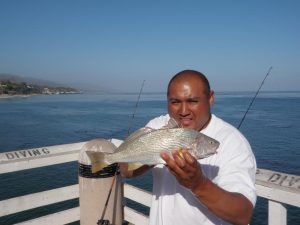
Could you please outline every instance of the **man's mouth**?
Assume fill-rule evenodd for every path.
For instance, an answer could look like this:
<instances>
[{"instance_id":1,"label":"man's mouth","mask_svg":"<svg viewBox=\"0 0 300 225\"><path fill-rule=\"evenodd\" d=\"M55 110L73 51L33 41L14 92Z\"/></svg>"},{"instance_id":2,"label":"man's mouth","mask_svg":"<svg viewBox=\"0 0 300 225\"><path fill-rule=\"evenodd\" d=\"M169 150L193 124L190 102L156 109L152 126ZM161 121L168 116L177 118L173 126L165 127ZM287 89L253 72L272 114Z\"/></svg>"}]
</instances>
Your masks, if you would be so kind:
<instances>
[{"instance_id":1,"label":"man's mouth","mask_svg":"<svg viewBox=\"0 0 300 225\"><path fill-rule=\"evenodd\" d=\"M191 125L193 120L190 118L180 118L180 122L183 127L187 127Z\"/></svg>"}]
</instances>

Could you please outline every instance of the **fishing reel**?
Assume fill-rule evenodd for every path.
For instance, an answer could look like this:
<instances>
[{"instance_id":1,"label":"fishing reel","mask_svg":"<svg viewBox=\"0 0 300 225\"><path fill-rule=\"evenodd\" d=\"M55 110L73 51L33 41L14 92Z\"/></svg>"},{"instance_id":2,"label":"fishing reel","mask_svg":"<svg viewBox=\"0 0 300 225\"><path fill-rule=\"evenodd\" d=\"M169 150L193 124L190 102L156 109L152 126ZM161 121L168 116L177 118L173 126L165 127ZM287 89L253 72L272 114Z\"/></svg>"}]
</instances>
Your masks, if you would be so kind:
<instances>
[{"instance_id":1,"label":"fishing reel","mask_svg":"<svg viewBox=\"0 0 300 225\"><path fill-rule=\"evenodd\" d=\"M98 219L97 225L111 225L109 221L109 220L100 219L99 221Z\"/></svg>"}]
</instances>

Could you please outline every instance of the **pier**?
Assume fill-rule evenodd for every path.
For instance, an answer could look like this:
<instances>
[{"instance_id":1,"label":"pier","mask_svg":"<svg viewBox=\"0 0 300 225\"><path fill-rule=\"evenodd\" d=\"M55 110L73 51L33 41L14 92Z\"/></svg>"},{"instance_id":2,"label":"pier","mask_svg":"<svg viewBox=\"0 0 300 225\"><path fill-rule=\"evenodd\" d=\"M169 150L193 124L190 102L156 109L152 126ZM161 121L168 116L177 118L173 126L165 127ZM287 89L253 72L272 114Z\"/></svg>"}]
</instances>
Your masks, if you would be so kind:
<instances>
[{"instance_id":1,"label":"pier","mask_svg":"<svg viewBox=\"0 0 300 225\"><path fill-rule=\"evenodd\" d=\"M269 225L287 225L287 210L285 205L290 205L300 207L300 176L262 169L258 169L256 177L256 188L258 197L268 199L268 215L266 215ZM0 174L9 173L30 169L65 163L69 162L78 161L79 153L85 142L76 143L37 148L33 149L21 150L0 153ZM12 198L0 201L0 217L10 215L39 207L46 206L51 204L79 198L79 186L77 184L68 186ZM80 211L79 206L73 208L33 219L19 223L23 225L28 224L32 225L37 224L65 224L75 222L80 220ZM123 189L124 197L146 206L150 208L152 195L148 192L128 184L124 184ZM137 225L144 225L148 223L148 216L141 213L127 206L124 207L124 221ZM78 174L78 171L73 172Z\"/></svg>"}]
</instances>

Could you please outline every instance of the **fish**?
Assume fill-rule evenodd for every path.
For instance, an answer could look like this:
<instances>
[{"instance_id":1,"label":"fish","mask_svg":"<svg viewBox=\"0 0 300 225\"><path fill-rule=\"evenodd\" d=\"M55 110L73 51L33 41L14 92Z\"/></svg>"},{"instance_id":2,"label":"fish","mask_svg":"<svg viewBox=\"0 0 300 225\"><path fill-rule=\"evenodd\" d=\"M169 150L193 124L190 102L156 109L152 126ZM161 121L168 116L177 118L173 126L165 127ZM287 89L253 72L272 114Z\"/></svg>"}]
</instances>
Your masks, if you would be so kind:
<instances>
[{"instance_id":1,"label":"fish","mask_svg":"<svg viewBox=\"0 0 300 225\"><path fill-rule=\"evenodd\" d=\"M161 151L167 152L171 155L171 150L178 150L187 149L195 158L199 159L204 158L216 153L220 143L216 140L191 128L170 127L170 124L169 127L164 127L160 129L152 129L147 127L139 129L126 138L120 146L116 148L114 153L96 152L87 150L86 153L91 160L92 168L92 174L99 171L108 165L115 163L128 163L129 170L133 170L143 165L150 165L165 164L164 160L159 156Z\"/></svg>"}]
</instances>

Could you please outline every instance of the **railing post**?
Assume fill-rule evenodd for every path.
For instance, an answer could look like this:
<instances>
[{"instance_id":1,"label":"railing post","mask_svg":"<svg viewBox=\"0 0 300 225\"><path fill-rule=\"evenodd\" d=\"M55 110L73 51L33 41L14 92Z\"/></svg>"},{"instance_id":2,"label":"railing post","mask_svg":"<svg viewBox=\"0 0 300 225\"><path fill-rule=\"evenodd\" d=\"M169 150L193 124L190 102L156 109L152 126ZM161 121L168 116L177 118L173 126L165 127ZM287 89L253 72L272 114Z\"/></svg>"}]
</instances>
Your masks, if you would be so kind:
<instances>
[{"instance_id":1,"label":"railing post","mask_svg":"<svg viewBox=\"0 0 300 225\"><path fill-rule=\"evenodd\" d=\"M121 225L123 220L122 191L121 180L117 170L117 164L110 165L101 170L96 173L92 173L91 166L91 162L86 153L87 151L111 153L115 150L116 146L108 140L102 139L97 139L87 142L81 149L79 156L79 193L80 215L80 225L99 225L108 224Z\"/></svg>"},{"instance_id":2,"label":"railing post","mask_svg":"<svg viewBox=\"0 0 300 225\"><path fill-rule=\"evenodd\" d=\"M287 225L287 211L283 204L273 201L269 200L268 203L268 224L271 225Z\"/></svg>"}]
</instances>

